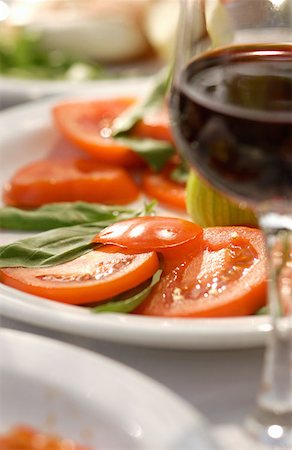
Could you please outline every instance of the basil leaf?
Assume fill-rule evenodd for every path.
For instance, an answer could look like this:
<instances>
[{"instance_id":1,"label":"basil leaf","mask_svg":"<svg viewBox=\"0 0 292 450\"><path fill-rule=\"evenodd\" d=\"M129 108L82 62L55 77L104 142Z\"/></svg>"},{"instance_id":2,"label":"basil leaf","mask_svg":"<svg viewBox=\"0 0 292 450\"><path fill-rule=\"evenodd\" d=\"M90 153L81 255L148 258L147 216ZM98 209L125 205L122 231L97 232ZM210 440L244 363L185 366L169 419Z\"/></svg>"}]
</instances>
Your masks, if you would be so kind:
<instances>
[{"instance_id":1,"label":"basil leaf","mask_svg":"<svg viewBox=\"0 0 292 450\"><path fill-rule=\"evenodd\" d=\"M169 142L151 139L144 139L128 137L119 137L114 140L124 145L128 146L141 156L148 164L153 170L158 171L162 169L166 163L175 152L174 148Z\"/></svg>"},{"instance_id":2,"label":"basil leaf","mask_svg":"<svg viewBox=\"0 0 292 450\"><path fill-rule=\"evenodd\" d=\"M129 136L129 133L138 121L147 115L151 115L162 108L165 101L165 96L170 83L171 71L169 67L166 67L157 75L152 89L144 100L136 104L132 107L126 110L125 112L115 119L112 127L114 139L121 144L129 147L143 158L153 170L158 171L162 169L166 163L175 152L174 148L169 142L151 139L142 139Z\"/></svg>"},{"instance_id":3,"label":"basil leaf","mask_svg":"<svg viewBox=\"0 0 292 450\"><path fill-rule=\"evenodd\" d=\"M146 98L140 102L129 108L116 119L112 127L114 137L120 136L131 131L135 124L145 116L154 112L162 108L165 100L166 93L168 89L170 83L170 79L171 71L169 67L165 67L159 72L154 79L154 83L152 88Z\"/></svg>"},{"instance_id":4,"label":"basil leaf","mask_svg":"<svg viewBox=\"0 0 292 450\"><path fill-rule=\"evenodd\" d=\"M13 243L0 247L0 267L35 267L56 265L76 258L89 251L94 246L91 242L92 238L102 229L97 222L91 230L87 225L70 227L65 227L56 229L41 233L35 236L17 241Z\"/></svg>"},{"instance_id":5,"label":"basil leaf","mask_svg":"<svg viewBox=\"0 0 292 450\"><path fill-rule=\"evenodd\" d=\"M150 284L149 284L137 293L133 295L130 295L129 292L126 293L129 297L121 299L121 295L104 304L91 308L92 313L114 312L118 312L127 313L131 312L137 308L147 297L150 293L154 285L158 283L162 274L162 270L158 270L153 276ZM126 296L123 293L123 297Z\"/></svg>"},{"instance_id":6,"label":"basil leaf","mask_svg":"<svg viewBox=\"0 0 292 450\"><path fill-rule=\"evenodd\" d=\"M25 210L13 207L6 207L0 208L0 228L4 229L28 231L44 231L56 228L76 225L86 223L102 221L124 220L135 216L135 211L130 209L114 206L115 207L83 202L67 202L65 203L54 203L43 206L34 210Z\"/></svg>"},{"instance_id":7,"label":"basil leaf","mask_svg":"<svg viewBox=\"0 0 292 450\"><path fill-rule=\"evenodd\" d=\"M68 227L63 227L43 232L35 236L20 240L10 244L0 247L0 267L30 267L51 266L63 263L76 258L89 251L97 245L91 242L94 236L100 231L111 224L120 220L118 216L113 220L106 220ZM145 206L142 211L134 212L131 217L135 217L150 214L155 203L152 203Z\"/></svg>"}]
</instances>

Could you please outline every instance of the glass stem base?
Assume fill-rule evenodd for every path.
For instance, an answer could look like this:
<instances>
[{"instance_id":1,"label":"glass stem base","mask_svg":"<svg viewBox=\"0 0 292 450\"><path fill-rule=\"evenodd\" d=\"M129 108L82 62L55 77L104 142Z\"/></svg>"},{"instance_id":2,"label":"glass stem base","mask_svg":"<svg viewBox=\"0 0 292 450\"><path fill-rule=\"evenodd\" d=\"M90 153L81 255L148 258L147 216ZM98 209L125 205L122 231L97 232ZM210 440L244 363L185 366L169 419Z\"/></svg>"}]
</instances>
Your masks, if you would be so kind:
<instances>
[{"instance_id":1,"label":"glass stem base","mask_svg":"<svg viewBox=\"0 0 292 450\"><path fill-rule=\"evenodd\" d=\"M258 406L254 413L246 421L246 427L251 436L257 441L273 449L292 450L292 430L291 426L292 418L292 411L278 414L274 411L268 410Z\"/></svg>"},{"instance_id":2,"label":"glass stem base","mask_svg":"<svg viewBox=\"0 0 292 450\"><path fill-rule=\"evenodd\" d=\"M255 411L247 420L247 428L256 440L272 448L292 450L292 219L291 214L275 213L264 213L259 219L261 227L265 234L269 265L268 288L268 304L271 322L271 330L268 337L263 370L261 387Z\"/></svg>"}]
</instances>

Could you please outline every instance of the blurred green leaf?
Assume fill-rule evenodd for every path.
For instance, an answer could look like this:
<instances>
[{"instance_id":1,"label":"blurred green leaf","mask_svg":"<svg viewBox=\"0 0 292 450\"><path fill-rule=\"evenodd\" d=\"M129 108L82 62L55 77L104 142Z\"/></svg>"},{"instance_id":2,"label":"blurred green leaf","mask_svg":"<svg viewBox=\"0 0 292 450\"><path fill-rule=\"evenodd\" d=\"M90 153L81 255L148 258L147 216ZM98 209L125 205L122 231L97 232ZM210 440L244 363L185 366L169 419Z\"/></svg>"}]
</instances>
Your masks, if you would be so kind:
<instances>
[{"instance_id":1,"label":"blurred green leaf","mask_svg":"<svg viewBox=\"0 0 292 450\"><path fill-rule=\"evenodd\" d=\"M99 64L81 60L67 55L62 50L56 50L48 51L43 49L41 43L40 34L29 30L24 30L18 32L13 40L6 38L0 34L0 72L6 76L10 76L24 78L51 79L76 79L77 77L74 78L74 70L76 73L76 65L83 65L82 74L79 67L79 80L106 78L107 74L103 67Z\"/></svg>"}]
</instances>

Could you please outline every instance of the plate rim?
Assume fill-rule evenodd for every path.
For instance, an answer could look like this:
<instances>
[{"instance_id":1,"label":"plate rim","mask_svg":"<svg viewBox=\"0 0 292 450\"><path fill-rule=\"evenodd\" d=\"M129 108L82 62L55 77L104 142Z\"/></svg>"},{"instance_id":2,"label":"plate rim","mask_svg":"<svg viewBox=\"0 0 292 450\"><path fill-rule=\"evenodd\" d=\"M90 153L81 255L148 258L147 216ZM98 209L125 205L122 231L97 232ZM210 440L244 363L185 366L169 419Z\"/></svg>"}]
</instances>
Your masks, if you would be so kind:
<instances>
[{"instance_id":1,"label":"plate rim","mask_svg":"<svg viewBox=\"0 0 292 450\"><path fill-rule=\"evenodd\" d=\"M82 320L76 322L73 331L70 327L75 319L69 314L69 321L61 315L52 313L52 309L47 307L43 315L43 309L40 305L40 317L37 311L33 311L33 318L27 317L27 311L22 311L18 305L22 305L19 296L35 297L28 294L22 293L6 286L0 285L0 313L7 317L47 328L112 342L159 348L188 349L229 349L259 347L265 344L267 335L271 328L268 316L252 316L236 318L222 318L202 319L180 318L176 319L168 318L148 317L120 314L107 314L110 324L104 319L104 315L95 316L95 322L91 322L90 327L82 328ZM37 117L45 119L46 127L51 126L46 117L51 106L63 100L76 101L76 99L88 99L89 96L99 98L111 96L137 94L143 95L151 85L151 78L147 77L143 79L105 80L95 83L103 92L93 91L91 87L85 90L78 90L72 96L72 92L13 107L0 112L1 119L1 130L6 138L11 135L11 131L7 125L18 118L29 118L30 114L38 112ZM114 336L111 326L115 329L119 329L118 336ZM230 326L231 321L236 322L235 326ZM215 333L210 333L211 328L215 328ZM20 122L19 131L21 135L22 130ZM42 299L42 301L51 303L51 301ZM49 321L44 320L50 314Z\"/></svg>"},{"instance_id":2,"label":"plate rim","mask_svg":"<svg viewBox=\"0 0 292 450\"><path fill-rule=\"evenodd\" d=\"M71 94L75 95L76 92L94 92L94 89L99 89L103 87L106 89L109 84L117 83L122 86L126 87L132 83L144 85L144 84L151 83L151 76L146 76L128 77L117 79L112 78L97 80L90 80L82 82L67 81L33 80L25 80L0 76L0 95L3 101L9 104L12 100L12 105L0 111L1 115L8 114L13 110L33 104L57 97L65 97ZM18 98L20 102L16 102Z\"/></svg>"},{"instance_id":3,"label":"plate rim","mask_svg":"<svg viewBox=\"0 0 292 450\"><path fill-rule=\"evenodd\" d=\"M265 343L266 334L270 331L270 324L266 317L249 317L205 319L173 318L148 317L120 313L94 314L84 310L81 316L77 312L77 306L61 305L68 310L58 310L60 305L55 302L20 292L6 286L0 285L0 313L6 317L37 326L73 334L89 338L95 338L108 342L146 347L189 350L200 349L205 350L247 348L261 346ZM3 290L10 291L11 295L7 295ZM210 337L210 329L214 330ZM25 299L25 306L23 307L23 299ZM40 300L43 305L37 305Z\"/></svg>"}]
</instances>

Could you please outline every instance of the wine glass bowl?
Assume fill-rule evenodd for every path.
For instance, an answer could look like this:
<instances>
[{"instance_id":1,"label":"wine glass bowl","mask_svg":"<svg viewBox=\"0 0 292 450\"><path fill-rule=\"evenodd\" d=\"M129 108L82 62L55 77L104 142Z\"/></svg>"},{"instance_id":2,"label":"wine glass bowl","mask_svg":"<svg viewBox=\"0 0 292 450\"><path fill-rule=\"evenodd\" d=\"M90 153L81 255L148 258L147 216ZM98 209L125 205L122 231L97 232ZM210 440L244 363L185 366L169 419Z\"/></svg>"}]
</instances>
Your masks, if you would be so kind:
<instances>
[{"instance_id":1,"label":"wine glass bowl","mask_svg":"<svg viewBox=\"0 0 292 450\"><path fill-rule=\"evenodd\" d=\"M262 20L265 28L261 28L259 22L253 21L257 15L257 7L263 14L265 4L271 4L268 0L259 2L238 0L229 0L225 5L216 0L201 2L193 0L186 0L181 20L181 35L178 39L178 54L175 69L171 100L173 131L179 148L200 174L220 190L237 199L251 203L283 199L292 201L292 171L291 152L292 140L291 131L292 119L291 112L292 80L291 69L292 59L290 23L285 27L267 26L271 18L264 13ZM247 10L247 14L256 28L242 28L242 22L248 27L243 8L245 3ZM279 14L279 23L283 23L283 15ZM213 5L211 9L207 5Z\"/></svg>"},{"instance_id":2,"label":"wine glass bowl","mask_svg":"<svg viewBox=\"0 0 292 450\"><path fill-rule=\"evenodd\" d=\"M181 0L181 13L177 36L177 46L170 102L173 134L178 148L199 176L216 189L244 206L254 209L266 238L269 267L268 286L268 296L272 330L269 337L263 373L263 379L255 413L248 418L248 428L257 439L272 446L292 448L292 214L292 0Z\"/></svg>"},{"instance_id":3,"label":"wine glass bowl","mask_svg":"<svg viewBox=\"0 0 292 450\"><path fill-rule=\"evenodd\" d=\"M287 45L262 44L227 47L207 53L191 62L181 79L178 89L174 83L173 102L177 102L173 107L176 132L179 146L185 153L187 158L207 180L211 181L214 186L230 195L249 203L269 201L273 199L292 199L292 168L289 159L291 140L291 105L286 100L292 92L292 80L288 73L291 62L291 47Z\"/></svg>"}]
</instances>

